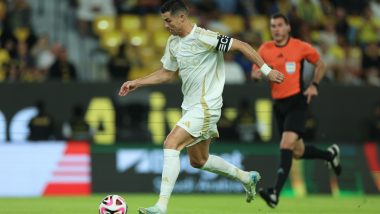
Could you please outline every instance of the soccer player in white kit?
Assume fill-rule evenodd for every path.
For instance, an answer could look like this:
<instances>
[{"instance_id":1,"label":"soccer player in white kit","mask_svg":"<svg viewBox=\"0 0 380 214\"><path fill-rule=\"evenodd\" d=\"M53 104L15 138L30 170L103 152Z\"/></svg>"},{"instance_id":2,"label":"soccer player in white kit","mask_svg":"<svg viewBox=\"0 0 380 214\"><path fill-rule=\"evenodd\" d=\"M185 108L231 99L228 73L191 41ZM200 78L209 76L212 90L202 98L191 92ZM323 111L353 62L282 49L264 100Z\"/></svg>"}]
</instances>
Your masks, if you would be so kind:
<instances>
[{"instance_id":1,"label":"soccer player in white kit","mask_svg":"<svg viewBox=\"0 0 380 214\"><path fill-rule=\"evenodd\" d=\"M167 137L164 143L164 159L160 195L156 204L148 208L139 208L139 214L165 214L167 210L167 205L180 170L180 151L186 146L191 165L196 168L219 174L240 181L246 191L246 201L251 202L255 195L256 184L260 179L260 174L255 171L248 172L240 169L217 156L209 154L209 146L212 139L219 136L216 124L220 117L222 104L222 95L225 79L223 52L237 50L243 53L247 58L260 67L262 72L272 81L279 83L283 81L283 75L278 71L270 68L250 45L235 39L198 27L189 20L187 6L180 0L169 0L161 6L161 15L166 27L171 34L167 42L165 53L161 60L163 67L149 75L135 80L123 82L118 95L123 96L140 87L170 82L178 77L182 79L182 92L184 96L182 107L183 112L182 117Z\"/></svg>"}]
</instances>

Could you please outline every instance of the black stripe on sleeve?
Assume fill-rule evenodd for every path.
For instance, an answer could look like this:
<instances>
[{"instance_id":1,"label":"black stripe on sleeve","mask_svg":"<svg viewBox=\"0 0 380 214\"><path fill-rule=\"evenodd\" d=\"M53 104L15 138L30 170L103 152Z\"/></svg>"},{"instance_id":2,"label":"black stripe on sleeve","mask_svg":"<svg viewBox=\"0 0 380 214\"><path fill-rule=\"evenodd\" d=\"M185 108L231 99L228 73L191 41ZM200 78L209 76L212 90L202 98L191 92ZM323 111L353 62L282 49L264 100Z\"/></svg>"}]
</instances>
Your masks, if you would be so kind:
<instances>
[{"instance_id":1,"label":"black stripe on sleeve","mask_svg":"<svg viewBox=\"0 0 380 214\"><path fill-rule=\"evenodd\" d=\"M216 48L218 51L227 52L229 49L230 44L231 40L231 37L226 36L222 35L219 35L218 38L218 43L216 47Z\"/></svg>"}]
</instances>

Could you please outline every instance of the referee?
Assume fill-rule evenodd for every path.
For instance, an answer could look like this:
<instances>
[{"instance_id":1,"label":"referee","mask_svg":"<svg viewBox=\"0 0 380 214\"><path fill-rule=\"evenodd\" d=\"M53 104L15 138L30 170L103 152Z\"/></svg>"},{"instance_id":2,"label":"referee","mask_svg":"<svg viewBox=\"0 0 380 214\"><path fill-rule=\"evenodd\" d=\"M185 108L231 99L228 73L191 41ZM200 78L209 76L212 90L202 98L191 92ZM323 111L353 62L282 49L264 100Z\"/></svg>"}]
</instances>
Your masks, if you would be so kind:
<instances>
[{"instance_id":1,"label":"referee","mask_svg":"<svg viewBox=\"0 0 380 214\"><path fill-rule=\"evenodd\" d=\"M305 145L302 138L305 128L308 106L311 101L313 96L317 96L319 83L323 77L325 72L325 65L317 51L309 43L290 37L291 28L288 20L286 16L282 14L274 14L270 20L270 27L273 40L262 44L258 51L260 55L269 66L283 73L285 78L283 82L279 84L275 84L271 83L272 98L274 99L274 114L281 134L280 153L280 162L277 174L277 178L273 187L259 190L260 195L272 209L278 205L280 193L288 177L292 162L292 158L301 159L324 159L337 175L341 174L340 157L340 151L338 145L332 145L326 150L322 150L312 145ZM305 59L316 67L312 83L304 89L302 74L303 74L302 66ZM256 79L261 79L262 75L259 68L254 65L252 71L252 77Z\"/></svg>"}]
</instances>

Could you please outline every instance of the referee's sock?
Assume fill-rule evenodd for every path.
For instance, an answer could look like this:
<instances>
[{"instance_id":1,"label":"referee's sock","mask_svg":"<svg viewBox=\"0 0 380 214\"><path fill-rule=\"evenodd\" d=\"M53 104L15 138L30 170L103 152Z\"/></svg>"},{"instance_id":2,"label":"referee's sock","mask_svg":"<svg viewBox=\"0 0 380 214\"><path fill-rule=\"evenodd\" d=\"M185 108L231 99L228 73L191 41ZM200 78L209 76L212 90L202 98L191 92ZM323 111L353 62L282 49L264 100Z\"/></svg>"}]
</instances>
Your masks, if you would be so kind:
<instances>
[{"instance_id":1,"label":"referee's sock","mask_svg":"<svg viewBox=\"0 0 380 214\"><path fill-rule=\"evenodd\" d=\"M277 172L277 179L274 187L277 193L278 196L280 193L287 179L291 168L293 155L293 151L288 149L281 149L280 152L281 153L280 156L280 165Z\"/></svg>"},{"instance_id":2,"label":"referee's sock","mask_svg":"<svg viewBox=\"0 0 380 214\"><path fill-rule=\"evenodd\" d=\"M300 158L305 159L322 159L327 161L331 161L333 158L334 157L332 153L326 150L322 150L312 145L305 145L305 150L303 156Z\"/></svg>"}]
</instances>

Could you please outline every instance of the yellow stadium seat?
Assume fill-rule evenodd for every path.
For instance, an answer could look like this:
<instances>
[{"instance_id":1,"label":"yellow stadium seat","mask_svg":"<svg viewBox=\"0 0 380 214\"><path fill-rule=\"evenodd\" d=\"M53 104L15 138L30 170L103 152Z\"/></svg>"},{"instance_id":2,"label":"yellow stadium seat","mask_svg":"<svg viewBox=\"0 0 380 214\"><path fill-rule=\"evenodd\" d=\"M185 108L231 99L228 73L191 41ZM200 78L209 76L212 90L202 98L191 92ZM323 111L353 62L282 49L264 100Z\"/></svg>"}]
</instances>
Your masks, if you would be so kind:
<instances>
[{"instance_id":1,"label":"yellow stadium seat","mask_svg":"<svg viewBox=\"0 0 380 214\"><path fill-rule=\"evenodd\" d=\"M192 23L198 24L200 21L198 17L194 16L190 16L189 18Z\"/></svg>"},{"instance_id":2,"label":"yellow stadium seat","mask_svg":"<svg viewBox=\"0 0 380 214\"><path fill-rule=\"evenodd\" d=\"M137 31L130 32L127 34L128 42L130 45L137 46L146 46L148 45L149 37L149 33L146 31L141 30L137 30Z\"/></svg>"},{"instance_id":3,"label":"yellow stadium seat","mask_svg":"<svg viewBox=\"0 0 380 214\"><path fill-rule=\"evenodd\" d=\"M144 21L144 28L149 31L152 32L160 31L165 30L164 23L161 17L162 16L156 15L145 15L143 19Z\"/></svg>"},{"instance_id":4,"label":"yellow stadium seat","mask_svg":"<svg viewBox=\"0 0 380 214\"><path fill-rule=\"evenodd\" d=\"M116 27L116 24L115 17L111 16L97 16L94 21L93 24L93 31L94 31L96 35L100 35L106 32L114 31Z\"/></svg>"},{"instance_id":5,"label":"yellow stadium seat","mask_svg":"<svg viewBox=\"0 0 380 214\"><path fill-rule=\"evenodd\" d=\"M10 60L11 59L9 53L6 49L0 49L0 65L2 65L8 63Z\"/></svg>"},{"instance_id":6,"label":"yellow stadium seat","mask_svg":"<svg viewBox=\"0 0 380 214\"><path fill-rule=\"evenodd\" d=\"M313 42L318 43L320 40L320 32L317 30L313 30L311 33L311 38Z\"/></svg>"},{"instance_id":7,"label":"yellow stadium seat","mask_svg":"<svg viewBox=\"0 0 380 214\"><path fill-rule=\"evenodd\" d=\"M153 61L156 57L157 58L155 51L155 49L151 47L142 47L140 48L139 49L139 54L140 58L143 63L144 64L148 64Z\"/></svg>"},{"instance_id":8,"label":"yellow stadium seat","mask_svg":"<svg viewBox=\"0 0 380 214\"><path fill-rule=\"evenodd\" d=\"M170 33L169 32L165 30L166 31L160 31L153 33L153 45L159 50L163 50L166 46L167 41L170 35Z\"/></svg>"},{"instance_id":9,"label":"yellow stadium seat","mask_svg":"<svg viewBox=\"0 0 380 214\"><path fill-rule=\"evenodd\" d=\"M223 15L221 18L221 22L226 25L226 26L230 28L232 34L236 33L240 33L240 32L244 31L244 21L242 17L237 15Z\"/></svg>"},{"instance_id":10,"label":"yellow stadium seat","mask_svg":"<svg viewBox=\"0 0 380 214\"><path fill-rule=\"evenodd\" d=\"M155 70L152 70L146 67L142 67L144 68L132 68L128 75L128 79L130 80L133 79L137 79L145 76L150 74Z\"/></svg>"},{"instance_id":11,"label":"yellow stadium seat","mask_svg":"<svg viewBox=\"0 0 380 214\"><path fill-rule=\"evenodd\" d=\"M20 27L16 29L15 29L13 33L17 40L22 42L26 41L26 40L28 37L30 33L30 32L29 28L24 27Z\"/></svg>"},{"instance_id":12,"label":"yellow stadium seat","mask_svg":"<svg viewBox=\"0 0 380 214\"><path fill-rule=\"evenodd\" d=\"M141 16L133 15L121 15L119 19L119 25L120 29L123 33L127 33L135 31L142 29L142 21L140 17Z\"/></svg>"},{"instance_id":13,"label":"yellow stadium seat","mask_svg":"<svg viewBox=\"0 0 380 214\"><path fill-rule=\"evenodd\" d=\"M267 41L271 39L270 30L269 21L267 16L251 16L249 20L249 24L251 29L255 31L260 33L263 41Z\"/></svg>"},{"instance_id":14,"label":"yellow stadium seat","mask_svg":"<svg viewBox=\"0 0 380 214\"><path fill-rule=\"evenodd\" d=\"M101 46L111 54L113 55L117 54L119 47L124 41L124 37L122 33L121 32L113 31L111 32L106 32L101 36L100 41Z\"/></svg>"},{"instance_id":15,"label":"yellow stadium seat","mask_svg":"<svg viewBox=\"0 0 380 214\"><path fill-rule=\"evenodd\" d=\"M334 45L330 47L328 51L331 54L335 57L335 59L339 60L343 60L345 56L345 52L342 47L341 47L338 45Z\"/></svg>"},{"instance_id":16,"label":"yellow stadium seat","mask_svg":"<svg viewBox=\"0 0 380 214\"><path fill-rule=\"evenodd\" d=\"M6 79L6 75L7 73L4 67L4 65L10 62L11 58L9 52L5 49L0 49L0 82L4 81Z\"/></svg>"},{"instance_id":17,"label":"yellow stadium seat","mask_svg":"<svg viewBox=\"0 0 380 214\"><path fill-rule=\"evenodd\" d=\"M352 47L350 51L350 53L351 57L357 59L361 59L362 57L362 52L360 48L358 47Z\"/></svg>"},{"instance_id":18,"label":"yellow stadium seat","mask_svg":"<svg viewBox=\"0 0 380 214\"><path fill-rule=\"evenodd\" d=\"M5 17L5 16L7 12L7 6L5 2L1 1L0 4L0 16L1 18Z\"/></svg>"},{"instance_id":19,"label":"yellow stadium seat","mask_svg":"<svg viewBox=\"0 0 380 214\"><path fill-rule=\"evenodd\" d=\"M262 35L262 39L263 41L267 41L271 40L271 34L269 30L265 30L267 31L264 31L260 34Z\"/></svg>"},{"instance_id":20,"label":"yellow stadium seat","mask_svg":"<svg viewBox=\"0 0 380 214\"><path fill-rule=\"evenodd\" d=\"M268 17L266 16L251 16L250 19L250 28L256 30L261 31L268 30L269 28L269 24Z\"/></svg>"},{"instance_id":21,"label":"yellow stadium seat","mask_svg":"<svg viewBox=\"0 0 380 214\"><path fill-rule=\"evenodd\" d=\"M364 23L363 18L359 16L349 16L347 17L347 21L349 25L349 26L353 27L357 29L362 27Z\"/></svg>"},{"instance_id":22,"label":"yellow stadium seat","mask_svg":"<svg viewBox=\"0 0 380 214\"><path fill-rule=\"evenodd\" d=\"M161 59L162 54L157 54L156 50L154 48L150 47L142 47L144 48L139 48L139 57L141 60L143 67L147 68L150 72L151 72L162 66Z\"/></svg>"},{"instance_id":23,"label":"yellow stadium seat","mask_svg":"<svg viewBox=\"0 0 380 214\"><path fill-rule=\"evenodd\" d=\"M374 17L373 16L373 20L372 20L376 27L379 28L380 28L380 18Z\"/></svg>"}]
</instances>

